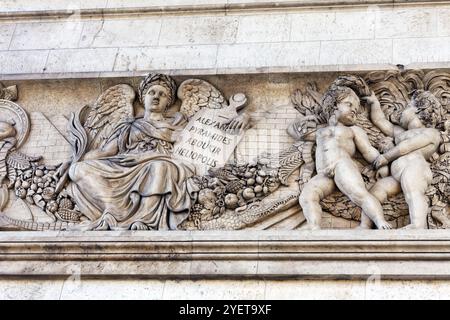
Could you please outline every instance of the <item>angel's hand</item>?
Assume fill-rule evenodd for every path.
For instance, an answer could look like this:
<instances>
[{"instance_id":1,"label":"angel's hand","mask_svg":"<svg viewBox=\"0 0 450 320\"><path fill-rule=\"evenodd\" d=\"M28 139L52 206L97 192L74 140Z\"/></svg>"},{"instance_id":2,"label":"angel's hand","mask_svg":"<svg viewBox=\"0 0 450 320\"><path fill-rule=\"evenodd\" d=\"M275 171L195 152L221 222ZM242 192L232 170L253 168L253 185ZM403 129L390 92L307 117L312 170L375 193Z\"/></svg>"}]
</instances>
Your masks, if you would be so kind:
<instances>
[{"instance_id":1,"label":"angel's hand","mask_svg":"<svg viewBox=\"0 0 450 320\"><path fill-rule=\"evenodd\" d=\"M237 132L235 131L245 130L249 129L251 125L250 120L250 116L245 113L244 111L244 113L233 118L229 120L227 129L226 130L227 132L232 133Z\"/></svg>"},{"instance_id":2,"label":"angel's hand","mask_svg":"<svg viewBox=\"0 0 450 320\"><path fill-rule=\"evenodd\" d=\"M374 160L373 165L376 168L374 169L378 169L389 164L389 162L385 157L385 156L381 154Z\"/></svg>"},{"instance_id":3,"label":"angel's hand","mask_svg":"<svg viewBox=\"0 0 450 320\"><path fill-rule=\"evenodd\" d=\"M380 168L379 168L376 173L376 179L379 180L388 176L389 174L389 168L388 166L384 166Z\"/></svg>"},{"instance_id":4,"label":"angel's hand","mask_svg":"<svg viewBox=\"0 0 450 320\"><path fill-rule=\"evenodd\" d=\"M374 104L378 102L378 99L373 91L371 91L371 95L362 97L361 96L361 100L367 103L368 106L372 106Z\"/></svg>"}]
</instances>

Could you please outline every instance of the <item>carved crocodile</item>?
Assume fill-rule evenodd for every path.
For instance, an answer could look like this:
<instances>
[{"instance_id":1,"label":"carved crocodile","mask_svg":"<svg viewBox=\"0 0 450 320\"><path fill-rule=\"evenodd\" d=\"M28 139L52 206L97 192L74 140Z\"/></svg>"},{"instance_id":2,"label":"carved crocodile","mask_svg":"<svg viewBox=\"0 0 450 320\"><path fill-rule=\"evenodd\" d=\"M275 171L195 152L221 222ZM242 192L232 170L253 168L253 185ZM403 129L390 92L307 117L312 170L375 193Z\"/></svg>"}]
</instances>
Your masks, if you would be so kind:
<instances>
[{"instance_id":1,"label":"carved crocodile","mask_svg":"<svg viewBox=\"0 0 450 320\"><path fill-rule=\"evenodd\" d=\"M237 230L252 226L263 218L282 211L289 209L298 204L299 193L294 193L280 199L263 204L259 206L248 209L242 212L228 211L222 215L213 219L200 221L200 223L196 225L194 221L186 220L179 225L179 229L186 230Z\"/></svg>"}]
</instances>

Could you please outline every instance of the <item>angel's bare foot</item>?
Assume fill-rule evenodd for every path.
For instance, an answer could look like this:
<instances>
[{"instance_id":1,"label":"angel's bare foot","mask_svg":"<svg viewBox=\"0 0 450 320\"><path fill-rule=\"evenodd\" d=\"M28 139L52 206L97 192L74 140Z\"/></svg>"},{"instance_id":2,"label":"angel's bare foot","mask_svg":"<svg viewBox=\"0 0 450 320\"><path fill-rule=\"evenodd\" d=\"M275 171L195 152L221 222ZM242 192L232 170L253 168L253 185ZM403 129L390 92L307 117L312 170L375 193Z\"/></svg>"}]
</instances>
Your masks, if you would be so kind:
<instances>
[{"instance_id":1,"label":"angel's bare foot","mask_svg":"<svg viewBox=\"0 0 450 320\"><path fill-rule=\"evenodd\" d=\"M306 224L306 225L300 228L300 230L319 230L321 229L320 225L313 224L309 223Z\"/></svg>"},{"instance_id":2,"label":"angel's bare foot","mask_svg":"<svg viewBox=\"0 0 450 320\"><path fill-rule=\"evenodd\" d=\"M141 222L135 222L131 225L130 229L133 230L149 230L148 226L145 223Z\"/></svg>"}]
</instances>

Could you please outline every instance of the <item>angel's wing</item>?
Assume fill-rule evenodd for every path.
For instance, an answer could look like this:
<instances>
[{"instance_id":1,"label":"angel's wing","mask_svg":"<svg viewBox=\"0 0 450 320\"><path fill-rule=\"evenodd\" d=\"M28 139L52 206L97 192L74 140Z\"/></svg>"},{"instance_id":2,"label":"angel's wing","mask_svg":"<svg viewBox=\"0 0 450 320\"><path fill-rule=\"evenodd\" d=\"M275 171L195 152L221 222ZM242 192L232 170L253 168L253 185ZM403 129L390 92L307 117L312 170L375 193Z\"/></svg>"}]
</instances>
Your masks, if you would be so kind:
<instances>
[{"instance_id":1,"label":"angel's wing","mask_svg":"<svg viewBox=\"0 0 450 320\"><path fill-rule=\"evenodd\" d=\"M188 79L179 86L177 94L182 103L179 111L189 118L196 114L201 108L220 109L228 106L227 102L219 90L209 83L203 80L197 79Z\"/></svg>"},{"instance_id":2,"label":"angel's wing","mask_svg":"<svg viewBox=\"0 0 450 320\"><path fill-rule=\"evenodd\" d=\"M92 150L101 147L110 136L117 125L124 121L134 118L134 110L133 105L136 95L134 89L130 86L125 84L121 84L112 87L105 91L98 99L92 107L83 111L84 115L80 116L84 119L83 127L85 128L88 138L87 150Z\"/></svg>"}]
</instances>

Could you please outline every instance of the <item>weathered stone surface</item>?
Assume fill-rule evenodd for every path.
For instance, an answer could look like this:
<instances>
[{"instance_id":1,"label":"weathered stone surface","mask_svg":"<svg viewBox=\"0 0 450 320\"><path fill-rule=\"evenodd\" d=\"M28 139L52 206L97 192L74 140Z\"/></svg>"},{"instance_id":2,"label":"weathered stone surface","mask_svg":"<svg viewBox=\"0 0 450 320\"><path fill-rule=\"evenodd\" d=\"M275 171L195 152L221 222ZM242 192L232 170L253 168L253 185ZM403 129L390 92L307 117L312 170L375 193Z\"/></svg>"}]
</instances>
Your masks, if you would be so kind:
<instances>
[{"instance_id":1,"label":"weathered stone surface","mask_svg":"<svg viewBox=\"0 0 450 320\"><path fill-rule=\"evenodd\" d=\"M0 250L2 275L45 275L50 277L71 276L109 278L121 275L162 279L174 277L188 279L192 277L224 278L235 277L250 277L254 279L285 278L330 279L365 279L377 273L383 281L390 279L448 279L450 275L448 248L450 239L447 231L406 231L402 232L382 231L362 232L324 231L312 232L300 231L294 232L279 231L273 232L214 232L210 233L170 232L61 233L9 232L0 234L1 243ZM64 260L59 259L57 253L64 254ZM120 240L121 246L115 245Z\"/></svg>"},{"instance_id":2,"label":"weathered stone surface","mask_svg":"<svg viewBox=\"0 0 450 320\"><path fill-rule=\"evenodd\" d=\"M278 2L243 1L185 2L176 1L164 2L109 2L106 11L94 11L105 3L100 0L90 5L81 3L81 11L63 9L69 4L63 1L57 5L47 2L25 8L24 2L7 2L4 9L0 40L0 56L6 56L10 49L24 55L41 55L40 50L50 50L50 56L42 68L36 68L32 59L22 59L21 63L13 63L1 71L3 79L36 77L45 68L45 77L52 78L106 76L132 76L137 73L141 75L150 69L167 71L173 74L185 75L192 74L222 74L266 72L351 71L372 69L390 69L399 64L416 68L448 67L449 54L447 49L449 6L443 1L433 5L423 2L414 6L407 6L401 0L393 6L385 6L386 1L381 1L381 6L371 6L375 1L364 1L364 5L357 8L349 8L344 6L360 2L344 1L340 7L329 1L311 1L307 3L289 0ZM109 48L119 50L117 59L102 51L95 51L101 61L92 65L76 64L71 67L55 66L55 57L60 57L68 54L78 59L96 59L84 48ZM42 19L42 15L51 15L51 7L59 11L61 18L54 21ZM21 11L30 13L19 22L13 18ZM281 14L277 7L286 6L294 6ZM322 5L314 10L306 10L305 5Z\"/></svg>"}]
</instances>

